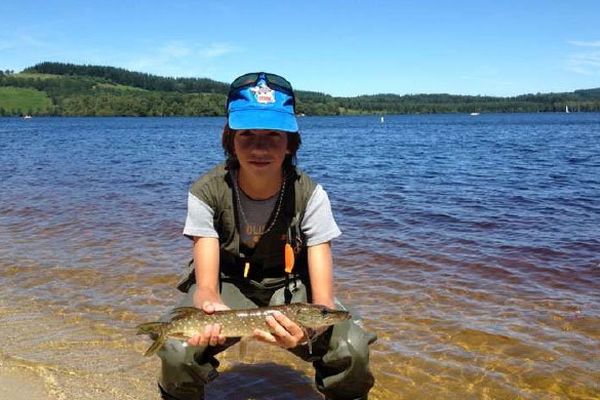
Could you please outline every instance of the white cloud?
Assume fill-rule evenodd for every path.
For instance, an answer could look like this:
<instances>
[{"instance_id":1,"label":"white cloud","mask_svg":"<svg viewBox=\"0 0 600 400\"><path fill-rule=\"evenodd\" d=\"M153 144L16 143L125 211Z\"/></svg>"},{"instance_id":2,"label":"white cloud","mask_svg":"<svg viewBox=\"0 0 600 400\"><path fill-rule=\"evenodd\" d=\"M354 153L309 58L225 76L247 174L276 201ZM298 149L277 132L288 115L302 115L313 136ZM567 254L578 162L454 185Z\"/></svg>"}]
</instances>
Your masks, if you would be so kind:
<instances>
[{"instance_id":1,"label":"white cloud","mask_svg":"<svg viewBox=\"0 0 600 400\"><path fill-rule=\"evenodd\" d=\"M123 63L123 67L130 70L137 71L148 71L153 69L160 63L154 58L141 56Z\"/></svg>"},{"instance_id":2,"label":"white cloud","mask_svg":"<svg viewBox=\"0 0 600 400\"><path fill-rule=\"evenodd\" d=\"M580 47L600 47L600 40L596 41L568 41L569 44Z\"/></svg>"},{"instance_id":3,"label":"white cloud","mask_svg":"<svg viewBox=\"0 0 600 400\"><path fill-rule=\"evenodd\" d=\"M41 47L46 45L46 43L30 35L20 35L18 38L21 46L22 45L23 45L35 47Z\"/></svg>"},{"instance_id":4,"label":"white cloud","mask_svg":"<svg viewBox=\"0 0 600 400\"><path fill-rule=\"evenodd\" d=\"M4 40L0 40L0 51L7 50L15 47L15 46L13 42Z\"/></svg>"},{"instance_id":5,"label":"white cloud","mask_svg":"<svg viewBox=\"0 0 600 400\"><path fill-rule=\"evenodd\" d=\"M567 69L573 72L584 75L600 75L600 41L569 41L568 43L579 48L584 48L577 52L568 55L566 63Z\"/></svg>"},{"instance_id":6,"label":"white cloud","mask_svg":"<svg viewBox=\"0 0 600 400\"><path fill-rule=\"evenodd\" d=\"M229 44L225 43L213 43L202 49L200 49L199 53L202 57L207 58L217 58L228 54L236 51L237 49L233 46Z\"/></svg>"},{"instance_id":7,"label":"white cloud","mask_svg":"<svg viewBox=\"0 0 600 400\"><path fill-rule=\"evenodd\" d=\"M126 55L122 57L122 61L115 60L116 64L133 71L142 71L160 75L181 77L186 76L205 76L212 68L212 62L219 58L232 53L240 51L240 49L230 44L217 42L206 45L191 44L180 41L172 41L156 46L147 52L134 55Z\"/></svg>"},{"instance_id":8,"label":"white cloud","mask_svg":"<svg viewBox=\"0 0 600 400\"><path fill-rule=\"evenodd\" d=\"M192 50L184 44L180 42L170 42L163 46L159 50L159 54L164 58L174 58L185 57L191 54Z\"/></svg>"},{"instance_id":9,"label":"white cloud","mask_svg":"<svg viewBox=\"0 0 600 400\"><path fill-rule=\"evenodd\" d=\"M153 49L149 52L145 54L139 54L132 59L130 59L123 63L125 68L136 71L146 71L156 73L167 73L171 74L178 72L178 69L173 67L193 54L193 50L183 42L173 41Z\"/></svg>"},{"instance_id":10,"label":"white cloud","mask_svg":"<svg viewBox=\"0 0 600 400\"><path fill-rule=\"evenodd\" d=\"M514 82L506 79L502 71L498 67L490 65L479 65L467 74L460 76L461 80L469 82L482 87L493 87L503 91L514 86Z\"/></svg>"},{"instance_id":11,"label":"white cloud","mask_svg":"<svg viewBox=\"0 0 600 400\"><path fill-rule=\"evenodd\" d=\"M12 49L22 49L28 47L41 47L45 45L44 41L41 41L30 35L24 34L18 34L11 37L0 38L0 51Z\"/></svg>"},{"instance_id":12,"label":"white cloud","mask_svg":"<svg viewBox=\"0 0 600 400\"><path fill-rule=\"evenodd\" d=\"M567 61L567 65L568 69L574 72L585 75L600 75L600 51L593 52L581 53L576 54L572 54L568 57Z\"/></svg>"},{"instance_id":13,"label":"white cloud","mask_svg":"<svg viewBox=\"0 0 600 400\"><path fill-rule=\"evenodd\" d=\"M190 47L181 42L169 42L161 46L154 49L147 54L139 55L133 60L126 63L130 68L141 69L153 68L163 66L174 61L174 60L189 57L193 52Z\"/></svg>"}]
</instances>

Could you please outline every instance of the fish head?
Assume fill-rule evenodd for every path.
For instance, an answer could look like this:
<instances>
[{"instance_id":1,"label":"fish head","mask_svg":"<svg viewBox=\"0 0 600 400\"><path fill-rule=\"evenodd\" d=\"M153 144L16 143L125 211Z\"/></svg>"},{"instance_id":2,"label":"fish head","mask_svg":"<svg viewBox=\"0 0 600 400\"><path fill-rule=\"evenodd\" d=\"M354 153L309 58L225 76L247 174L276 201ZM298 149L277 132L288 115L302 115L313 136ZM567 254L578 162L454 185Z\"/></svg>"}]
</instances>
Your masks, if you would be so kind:
<instances>
[{"instance_id":1,"label":"fish head","mask_svg":"<svg viewBox=\"0 0 600 400\"><path fill-rule=\"evenodd\" d=\"M302 325L308 328L314 328L332 325L341 322L350 318L348 311L331 309L331 308L321 305L311 304L304 304L296 309L296 320Z\"/></svg>"}]
</instances>

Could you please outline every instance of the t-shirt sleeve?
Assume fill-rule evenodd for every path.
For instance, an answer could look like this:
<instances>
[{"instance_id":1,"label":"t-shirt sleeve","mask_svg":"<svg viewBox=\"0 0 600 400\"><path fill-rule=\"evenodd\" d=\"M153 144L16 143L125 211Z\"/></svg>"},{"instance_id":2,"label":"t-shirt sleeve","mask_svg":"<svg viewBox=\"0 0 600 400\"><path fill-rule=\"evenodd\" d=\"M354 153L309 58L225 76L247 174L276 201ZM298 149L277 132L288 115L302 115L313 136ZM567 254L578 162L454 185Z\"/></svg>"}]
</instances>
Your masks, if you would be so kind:
<instances>
[{"instance_id":1,"label":"t-shirt sleeve","mask_svg":"<svg viewBox=\"0 0 600 400\"><path fill-rule=\"evenodd\" d=\"M333 215L330 202L327 194L321 185L317 185L314 190L307 204L305 214L301 223L301 228L307 240L307 246L313 246L328 242L342 234L336 223Z\"/></svg>"},{"instance_id":2,"label":"t-shirt sleeve","mask_svg":"<svg viewBox=\"0 0 600 400\"><path fill-rule=\"evenodd\" d=\"M214 211L211 207L191 193L188 193L188 208L186 220L183 232L184 235L190 238L197 237L211 237L218 238L218 234L215 229L213 219Z\"/></svg>"}]
</instances>

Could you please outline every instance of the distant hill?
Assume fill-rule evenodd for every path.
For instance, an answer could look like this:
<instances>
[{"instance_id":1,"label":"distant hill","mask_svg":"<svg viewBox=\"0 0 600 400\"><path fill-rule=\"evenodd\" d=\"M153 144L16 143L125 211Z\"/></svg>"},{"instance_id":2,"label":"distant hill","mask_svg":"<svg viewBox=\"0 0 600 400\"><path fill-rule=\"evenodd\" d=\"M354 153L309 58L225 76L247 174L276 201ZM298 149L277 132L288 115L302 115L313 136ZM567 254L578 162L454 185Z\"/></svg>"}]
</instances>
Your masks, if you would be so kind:
<instances>
[{"instance_id":1,"label":"distant hill","mask_svg":"<svg viewBox=\"0 0 600 400\"><path fill-rule=\"evenodd\" d=\"M0 115L24 115L139 116L170 116L175 115L198 116L211 116L224 115L228 84L205 78L178 78L164 77L107 66L81 65L51 62L43 62L16 73L0 71ZM367 95L352 97L336 97L323 93L297 90L297 112L308 115L341 115L431 113L507 112L549 112L564 111L566 106L575 111L600 111L600 87L564 93L530 94L513 97L469 96L442 94L423 94L403 95L389 94Z\"/></svg>"},{"instance_id":2,"label":"distant hill","mask_svg":"<svg viewBox=\"0 0 600 400\"><path fill-rule=\"evenodd\" d=\"M578 90L574 91L574 93L584 98L596 99L600 98L600 88L596 88L594 89L590 89Z\"/></svg>"},{"instance_id":3,"label":"distant hill","mask_svg":"<svg viewBox=\"0 0 600 400\"><path fill-rule=\"evenodd\" d=\"M153 91L175 92L182 93L216 93L227 94L229 85L227 84L204 78L176 78L162 77L145 73L133 72L124 69L107 66L80 65L50 62L44 62L25 69L23 73L33 73L66 76L90 77L99 79L109 83L118 84Z\"/></svg>"}]
</instances>

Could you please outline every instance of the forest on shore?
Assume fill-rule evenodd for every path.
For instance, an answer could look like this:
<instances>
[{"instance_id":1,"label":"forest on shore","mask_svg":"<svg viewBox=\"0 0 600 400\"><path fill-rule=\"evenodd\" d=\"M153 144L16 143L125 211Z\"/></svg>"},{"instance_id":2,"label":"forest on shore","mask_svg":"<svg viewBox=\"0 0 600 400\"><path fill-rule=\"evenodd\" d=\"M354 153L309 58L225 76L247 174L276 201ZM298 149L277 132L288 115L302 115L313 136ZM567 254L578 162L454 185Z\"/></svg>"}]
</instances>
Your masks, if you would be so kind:
<instances>
[{"instance_id":1,"label":"forest on shore","mask_svg":"<svg viewBox=\"0 0 600 400\"><path fill-rule=\"evenodd\" d=\"M224 106L229 84L205 78L178 78L164 77L107 66L80 65L51 62L42 62L17 73L13 71L0 71L0 116L40 115L61 116L221 116L225 114ZM296 90L296 113L307 115L415 114L428 113L543 112L564 112L567 107L572 111L600 111L600 87L563 93L527 94L511 97L475 96L440 94L410 94L404 95L388 94L366 95L351 97L335 97L324 93Z\"/></svg>"}]
</instances>

